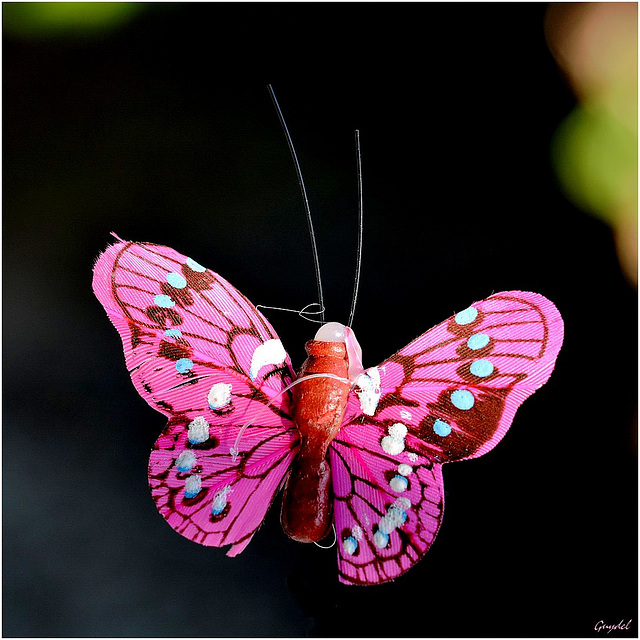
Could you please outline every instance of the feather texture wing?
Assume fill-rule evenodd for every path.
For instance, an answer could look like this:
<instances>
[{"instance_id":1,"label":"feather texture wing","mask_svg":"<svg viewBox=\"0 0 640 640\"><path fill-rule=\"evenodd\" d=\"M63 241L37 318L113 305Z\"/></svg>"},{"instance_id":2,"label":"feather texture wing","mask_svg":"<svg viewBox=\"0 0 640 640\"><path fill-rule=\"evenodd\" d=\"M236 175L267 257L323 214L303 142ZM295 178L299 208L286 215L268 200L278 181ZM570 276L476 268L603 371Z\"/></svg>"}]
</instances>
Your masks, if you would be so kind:
<instances>
[{"instance_id":1,"label":"feather texture wing","mask_svg":"<svg viewBox=\"0 0 640 640\"><path fill-rule=\"evenodd\" d=\"M294 377L289 358L275 332L264 316L236 289L220 276L191 259L166 246L121 241L109 247L99 258L94 269L93 289L122 338L127 366L139 393L155 408L166 413L153 396L158 394L158 390L170 388L172 382L184 382L195 377L194 362L200 362L250 381L253 386L272 396L281 391ZM159 361L167 366L160 371L155 370Z\"/></svg>"},{"instance_id":2,"label":"feather texture wing","mask_svg":"<svg viewBox=\"0 0 640 640\"><path fill-rule=\"evenodd\" d=\"M492 449L506 433L520 404L549 379L563 340L563 322L555 306L540 294L512 291L499 293L474 304L419 337L382 364L367 370L359 379L347 405L346 422L331 448L340 580L355 584L373 584L393 579L408 569L428 550L438 530L444 506L441 467L444 462L478 457Z\"/></svg>"},{"instance_id":3,"label":"feather texture wing","mask_svg":"<svg viewBox=\"0 0 640 640\"><path fill-rule=\"evenodd\" d=\"M204 545L217 547L232 545L226 555L235 556L243 550L261 524L276 493L283 483L295 453L295 436L293 432L253 425L240 432L240 426L220 426L210 430L206 413L190 420L182 416L171 419L155 445L149 460L149 484L159 512L176 531L189 539Z\"/></svg>"},{"instance_id":4,"label":"feather texture wing","mask_svg":"<svg viewBox=\"0 0 640 640\"><path fill-rule=\"evenodd\" d=\"M283 391L294 377L289 359L271 325L251 303L222 277L170 248L157 245L119 241L100 256L94 270L93 289L122 338L126 363L136 389L152 407L169 417L169 423L155 445L149 464L149 482L159 511L174 529L188 538L205 545L231 545L230 556L242 551L256 530L286 474L295 451L297 436L290 417L290 393Z\"/></svg>"},{"instance_id":5,"label":"feather texture wing","mask_svg":"<svg viewBox=\"0 0 640 640\"><path fill-rule=\"evenodd\" d=\"M410 441L401 453L393 455L385 452L379 444L386 434L380 425L357 422L344 426L330 448L336 534L338 539L338 564L340 581L347 584L367 585L392 580L405 572L427 552L438 531L444 506L444 495L441 466L428 457L418 453L420 446L414 447Z\"/></svg>"},{"instance_id":6,"label":"feather texture wing","mask_svg":"<svg viewBox=\"0 0 640 640\"><path fill-rule=\"evenodd\" d=\"M385 427L397 422L405 424L411 434L423 442L422 451L437 461L442 462L478 457L492 449L506 433L520 404L547 381L552 371L563 340L563 321L553 303L537 293L510 291L496 294L467 308L419 337L379 366L372 369L379 380L379 391L375 407L369 414L375 423ZM350 398L348 410L352 418L364 410L356 394Z\"/></svg>"}]
</instances>

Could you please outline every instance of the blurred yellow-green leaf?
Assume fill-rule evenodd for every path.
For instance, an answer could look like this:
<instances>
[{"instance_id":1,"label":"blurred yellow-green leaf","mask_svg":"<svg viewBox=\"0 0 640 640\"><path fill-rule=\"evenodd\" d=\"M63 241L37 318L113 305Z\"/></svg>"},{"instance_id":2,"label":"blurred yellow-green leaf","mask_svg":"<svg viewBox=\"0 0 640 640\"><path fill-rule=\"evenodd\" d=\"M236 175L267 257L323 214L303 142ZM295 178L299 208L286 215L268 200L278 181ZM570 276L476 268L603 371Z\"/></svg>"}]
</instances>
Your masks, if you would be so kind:
<instances>
[{"instance_id":1,"label":"blurred yellow-green leaf","mask_svg":"<svg viewBox=\"0 0 640 640\"><path fill-rule=\"evenodd\" d=\"M566 119L557 132L553 147L555 168L569 196L579 206L597 215L614 226L621 217L633 217L637 207L637 143L634 135L607 111L584 104L577 107Z\"/></svg>"},{"instance_id":2,"label":"blurred yellow-green leaf","mask_svg":"<svg viewBox=\"0 0 640 640\"><path fill-rule=\"evenodd\" d=\"M145 3L110 2L20 2L16 3L3 3L3 33L20 36L38 38L65 35L94 35L98 32L111 30L125 23L146 8Z\"/></svg>"},{"instance_id":3,"label":"blurred yellow-green leaf","mask_svg":"<svg viewBox=\"0 0 640 640\"><path fill-rule=\"evenodd\" d=\"M545 27L548 44L559 65L563 68L580 102L561 125L556 133L552 147L553 162L560 181L568 196L581 208L599 217L612 227L622 269L632 282L637 282L637 178L638 174L637 151L638 131L637 96L637 3L554 3L548 10Z\"/></svg>"}]
</instances>

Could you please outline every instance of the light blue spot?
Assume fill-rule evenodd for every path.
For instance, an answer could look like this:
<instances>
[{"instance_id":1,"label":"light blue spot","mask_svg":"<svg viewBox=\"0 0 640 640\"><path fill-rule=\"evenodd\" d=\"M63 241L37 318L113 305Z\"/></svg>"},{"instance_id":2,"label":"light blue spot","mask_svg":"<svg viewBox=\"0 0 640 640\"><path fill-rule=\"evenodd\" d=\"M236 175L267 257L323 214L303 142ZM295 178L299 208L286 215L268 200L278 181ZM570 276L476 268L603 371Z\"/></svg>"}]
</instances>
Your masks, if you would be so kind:
<instances>
[{"instance_id":1,"label":"light blue spot","mask_svg":"<svg viewBox=\"0 0 640 640\"><path fill-rule=\"evenodd\" d=\"M461 410L469 410L474 406L475 400L473 395L470 391L466 390L456 390L451 393L451 400L454 406Z\"/></svg>"},{"instance_id":2,"label":"light blue spot","mask_svg":"<svg viewBox=\"0 0 640 640\"><path fill-rule=\"evenodd\" d=\"M164 294L159 294L154 297L154 301L156 305L166 308L170 308L174 306L175 302L168 296Z\"/></svg>"},{"instance_id":3,"label":"light blue spot","mask_svg":"<svg viewBox=\"0 0 640 640\"><path fill-rule=\"evenodd\" d=\"M176 329L169 329L164 332L164 336L165 335L169 337L177 338L182 336L182 332L180 330Z\"/></svg>"},{"instance_id":4,"label":"light blue spot","mask_svg":"<svg viewBox=\"0 0 640 640\"><path fill-rule=\"evenodd\" d=\"M450 425L444 421L437 418L433 426L433 429L436 434L442 437L446 437L450 434L452 429Z\"/></svg>"},{"instance_id":5,"label":"light blue spot","mask_svg":"<svg viewBox=\"0 0 640 640\"><path fill-rule=\"evenodd\" d=\"M212 515L218 515L223 512L225 507L226 507L226 501L224 504L220 504L212 506Z\"/></svg>"},{"instance_id":6,"label":"light blue spot","mask_svg":"<svg viewBox=\"0 0 640 640\"><path fill-rule=\"evenodd\" d=\"M180 275L180 274L173 272L167 274L166 279L168 283L172 286L176 288L183 288L187 285L185 278Z\"/></svg>"},{"instance_id":7,"label":"light blue spot","mask_svg":"<svg viewBox=\"0 0 640 640\"><path fill-rule=\"evenodd\" d=\"M485 377L489 376L493 373L494 369L493 365L490 361L482 359L483 360L477 360L472 363L470 367L470 370L473 375L480 377Z\"/></svg>"},{"instance_id":8,"label":"light blue spot","mask_svg":"<svg viewBox=\"0 0 640 640\"><path fill-rule=\"evenodd\" d=\"M193 361L188 358L182 358L175 362L175 366L176 370L180 373L187 373L193 366Z\"/></svg>"},{"instance_id":9,"label":"light blue spot","mask_svg":"<svg viewBox=\"0 0 640 640\"><path fill-rule=\"evenodd\" d=\"M465 325L471 323L476 319L478 312L474 307L470 307L466 309L459 312L454 318L456 323L460 325Z\"/></svg>"},{"instance_id":10,"label":"light blue spot","mask_svg":"<svg viewBox=\"0 0 640 640\"><path fill-rule=\"evenodd\" d=\"M468 347L473 350L483 349L489 343L490 339L486 334L479 333L473 335L468 339L467 344Z\"/></svg>"},{"instance_id":11,"label":"light blue spot","mask_svg":"<svg viewBox=\"0 0 640 640\"><path fill-rule=\"evenodd\" d=\"M188 439L191 444L199 444L207 441L210 436L209 430L210 426L203 416L198 416L188 424Z\"/></svg>"},{"instance_id":12,"label":"light blue spot","mask_svg":"<svg viewBox=\"0 0 640 640\"><path fill-rule=\"evenodd\" d=\"M185 489L185 497L189 499L194 498L200 491L200 489L194 490L195 491L190 491Z\"/></svg>"},{"instance_id":13,"label":"light blue spot","mask_svg":"<svg viewBox=\"0 0 640 640\"><path fill-rule=\"evenodd\" d=\"M206 268L190 258L186 258L186 264L194 271L202 273L206 270Z\"/></svg>"},{"instance_id":14,"label":"light blue spot","mask_svg":"<svg viewBox=\"0 0 640 640\"><path fill-rule=\"evenodd\" d=\"M343 547L345 551L348 555L353 555L358 547L358 541L352 536L348 536L343 542Z\"/></svg>"}]
</instances>

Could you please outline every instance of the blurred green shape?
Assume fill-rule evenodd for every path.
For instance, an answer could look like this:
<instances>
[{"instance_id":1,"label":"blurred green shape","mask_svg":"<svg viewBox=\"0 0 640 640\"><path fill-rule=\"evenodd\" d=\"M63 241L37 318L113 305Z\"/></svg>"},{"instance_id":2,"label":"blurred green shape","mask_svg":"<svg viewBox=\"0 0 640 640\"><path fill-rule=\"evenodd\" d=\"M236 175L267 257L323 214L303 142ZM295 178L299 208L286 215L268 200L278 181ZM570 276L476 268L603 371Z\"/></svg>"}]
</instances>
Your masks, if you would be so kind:
<instances>
[{"instance_id":1,"label":"blurred green shape","mask_svg":"<svg viewBox=\"0 0 640 640\"><path fill-rule=\"evenodd\" d=\"M556 133L552 146L555 169L568 195L577 205L594 214L614 226L623 219L633 218L638 206L637 183L638 168L637 157L637 133L618 121L609 110L593 103L585 102L577 107L564 121Z\"/></svg>"},{"instance_id":2,"label":"blurred green shape","mask_svg":"<svg viewBox=\"0 0 640 640\"><path fill-rule=\"evenodd\" d=\"M19 2L15 3L3 3L3 30L5 34L37 38L71 35L88 36L113 29L125 23L146 8L146 3L112 2Z\"/></svg>"}]
</instances>

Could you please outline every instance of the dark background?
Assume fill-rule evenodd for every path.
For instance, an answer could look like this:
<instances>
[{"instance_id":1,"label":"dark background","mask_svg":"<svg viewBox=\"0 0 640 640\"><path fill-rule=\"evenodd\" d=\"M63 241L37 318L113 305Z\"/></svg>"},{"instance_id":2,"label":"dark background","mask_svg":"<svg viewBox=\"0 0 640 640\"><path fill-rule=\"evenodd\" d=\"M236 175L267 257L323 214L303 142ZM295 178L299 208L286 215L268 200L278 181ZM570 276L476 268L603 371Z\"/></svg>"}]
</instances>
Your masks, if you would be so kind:
<instances>
[{"instance_id":1,"label":"dark background","mask_svg":"<svg viewBox=\"0 0 640 640\"><path fill-rule=\"evenodd\" d=\"M637 636L636 290L621 276L610 228L571 205L560 192L550 165L549 140L575 101L546 47L543 31L545 4L283 4L148 5L121 27L93 34L43 37L4 34L4 407L3 454L4 636L591 636L599 619L610 625L633 618L630 631L612 635ZM293 166L267 90L273 83L298 150L313 209L329 319L346 322L353 280L357 203L353 129L361 130L365 209L363 272L354 326L368 367L378 363L434 324L490 293L509 289L536 290L554 301L565 319L565 343L549 383L522 407L502 444L483 459L445 467L447 509L441 531L427 557L396 582L366 589L338 584L334 553L286 539L274 508L247 550L235 560L177 536L158 516L146 485L147 457L165 421L139 398L126 374L119 339L91 291L91 264L116 231L122 238L168 244L225 276L255 303L300 308L316 299L311 253ZM315 327L292 314L267 312L298 367Z\"/></svg>"}]
</instances>

